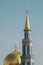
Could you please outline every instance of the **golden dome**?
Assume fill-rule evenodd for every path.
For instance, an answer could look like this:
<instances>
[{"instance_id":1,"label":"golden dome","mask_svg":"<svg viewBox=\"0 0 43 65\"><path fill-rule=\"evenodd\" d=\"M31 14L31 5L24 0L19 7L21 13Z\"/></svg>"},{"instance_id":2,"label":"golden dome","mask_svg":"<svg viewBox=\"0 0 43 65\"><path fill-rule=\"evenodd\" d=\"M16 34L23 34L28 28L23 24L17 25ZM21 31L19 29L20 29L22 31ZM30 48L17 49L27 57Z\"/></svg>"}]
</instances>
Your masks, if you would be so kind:
<instances>
[{"instance_id":1,"label":"golden dome","mask_svg":"<svg viewBox=\"0 0 43 65\"><path fill-rule=\"evenodd\" d=\"M7 55L4 61L4 65L12 65L21 64L21 55L19 51L17 50L16 50L11 53L12 54Z\"/></svg>"}]
</instances>

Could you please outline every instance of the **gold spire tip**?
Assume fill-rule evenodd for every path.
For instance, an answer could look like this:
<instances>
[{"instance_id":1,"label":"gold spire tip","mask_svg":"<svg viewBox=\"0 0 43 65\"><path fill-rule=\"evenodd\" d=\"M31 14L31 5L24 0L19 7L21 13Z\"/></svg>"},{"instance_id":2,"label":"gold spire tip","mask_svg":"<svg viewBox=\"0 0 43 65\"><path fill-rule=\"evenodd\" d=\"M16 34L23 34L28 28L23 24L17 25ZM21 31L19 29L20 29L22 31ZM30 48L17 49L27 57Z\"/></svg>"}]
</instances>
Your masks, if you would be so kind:
<instances>
[{"instance_id":1,"label":"gold spire tip","mask_svg":"<svg viewBox=\"0 0 43 65\"><path fill-rule=\"evenodd\" d=\"M28 14L28 8L26 11L26 14Z\"/></svg>"},{"instance_id":2,"label":"gold spire tip","mask_svg":"<svg viewBox=\"0 0 43 65\"><path fill-rule=\"evenodd\" d=\"M15 44L15 50L17 50L17 46Z\"/></svg>"},{"instance_id":3,"label":"gold spire tip","mask_svg":"<svg viewBox=\"0 0 43 65\"><path fill-rule=\"evenodd\" d=\"M26 11L26 21L25 26L25 30L30 30L30 28L29 19L27 13L28 15L28 8Z\"/></svg>"}]
</instances>

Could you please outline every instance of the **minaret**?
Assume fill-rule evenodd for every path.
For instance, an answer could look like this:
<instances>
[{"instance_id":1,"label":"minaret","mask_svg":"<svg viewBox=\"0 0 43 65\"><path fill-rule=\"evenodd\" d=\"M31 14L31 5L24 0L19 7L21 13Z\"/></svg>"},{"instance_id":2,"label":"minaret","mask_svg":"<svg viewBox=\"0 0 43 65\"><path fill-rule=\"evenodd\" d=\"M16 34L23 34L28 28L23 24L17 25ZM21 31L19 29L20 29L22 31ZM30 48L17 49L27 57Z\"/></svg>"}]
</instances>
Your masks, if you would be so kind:
<instances>
[{"instance_id":1,"label":"minaret","mask_svg":"<svg viewBox=\"0 0 43 65\"><path fill-rule=\"evenodd\" d=\"M26 11L26 21L24 31L24 39L22 41L22 65L34 65L34 62L32 52L32 41L30 35L31 30L29 22L28 13L28 11Z\"/></svg>"}]
</instances>

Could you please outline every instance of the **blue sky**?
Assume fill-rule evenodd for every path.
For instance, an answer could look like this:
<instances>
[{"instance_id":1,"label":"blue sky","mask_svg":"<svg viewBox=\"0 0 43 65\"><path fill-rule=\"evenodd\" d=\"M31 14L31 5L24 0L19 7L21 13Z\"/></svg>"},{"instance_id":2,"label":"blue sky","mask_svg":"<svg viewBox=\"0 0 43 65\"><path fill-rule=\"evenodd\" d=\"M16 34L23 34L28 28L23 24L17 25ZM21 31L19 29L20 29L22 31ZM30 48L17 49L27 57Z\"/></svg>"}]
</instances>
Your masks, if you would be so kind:
<instances>
[{"instance_id":1,"label":"blue sky","mask_svg":"<svg viewBox=\"0 0 43 65\"><path fill-rule=\"evenodd\" d=\"M15 44L16 44L19 51L21 52L22 48L22 39L24 38L23 35L24 37L24 32L23 31L25 23L26 17L26 8L30 9L29 10L29 16L31 28L32 29L31 34L32 39L33 43L33 53L35 57L35 65L43 65L43 50L42 52L43 48L43 0L0 0L0 65L3 65L4 59L6 56L8 54L14 50L15 48Z\"/></svg>"}]
</instances>

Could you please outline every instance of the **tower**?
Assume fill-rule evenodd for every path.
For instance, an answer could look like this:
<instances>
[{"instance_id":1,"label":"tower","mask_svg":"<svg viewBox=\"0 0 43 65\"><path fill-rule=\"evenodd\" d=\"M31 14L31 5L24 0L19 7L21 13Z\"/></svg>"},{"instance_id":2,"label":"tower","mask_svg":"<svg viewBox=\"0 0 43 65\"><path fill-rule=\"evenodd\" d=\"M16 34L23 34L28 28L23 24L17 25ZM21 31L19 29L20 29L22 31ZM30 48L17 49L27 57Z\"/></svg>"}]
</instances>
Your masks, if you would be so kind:
<instances>
[{"instance_id":1,"label":"tower","mask_svg":"<svg viewBox=\"0 0 43 65\"><path fill-rule=\"evenodd\" d=\"M33 60L34 56L32 54L32 41L30 35L31 30L29 22L28 13L28 11L26 11L26 21L24 31L24 39L22 41L22 65L34 65L34 58Z\"/></svg>"}]
</instances>

